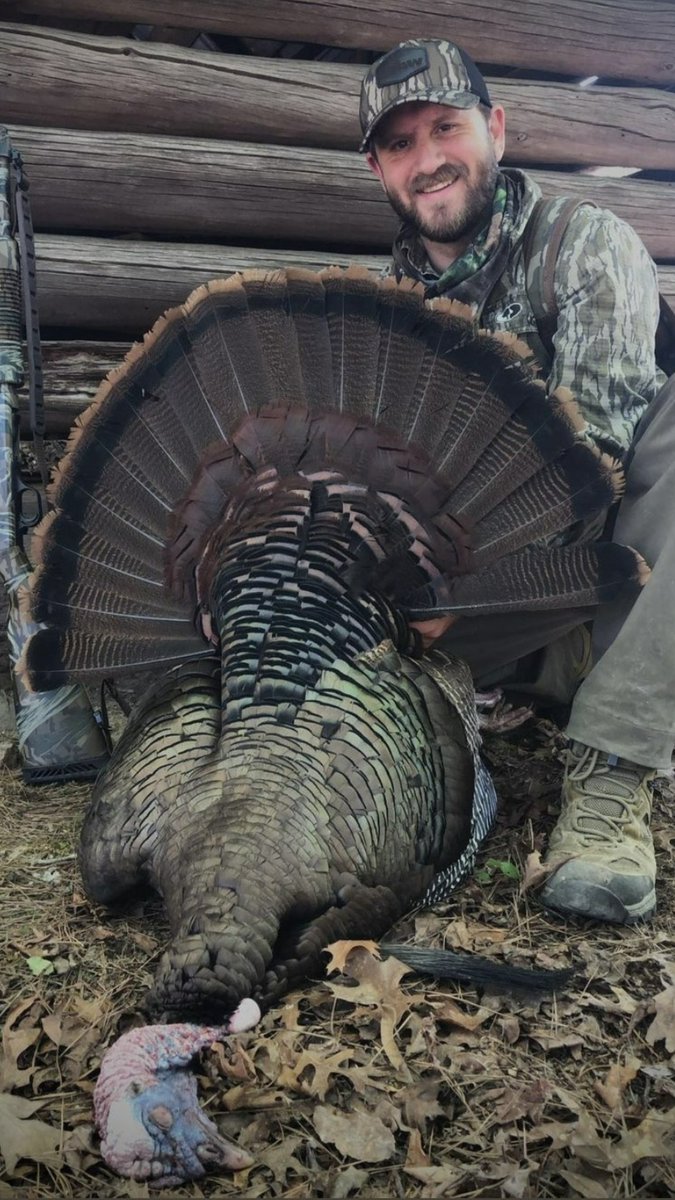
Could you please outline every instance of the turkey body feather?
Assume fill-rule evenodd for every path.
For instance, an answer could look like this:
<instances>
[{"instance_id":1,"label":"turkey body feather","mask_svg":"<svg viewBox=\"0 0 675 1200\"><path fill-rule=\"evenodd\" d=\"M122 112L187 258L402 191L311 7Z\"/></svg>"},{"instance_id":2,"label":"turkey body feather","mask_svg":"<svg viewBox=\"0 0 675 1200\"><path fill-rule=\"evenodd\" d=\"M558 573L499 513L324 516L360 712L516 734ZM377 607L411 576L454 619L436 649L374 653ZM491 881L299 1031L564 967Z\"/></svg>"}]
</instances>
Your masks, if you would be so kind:
<instances>
[{"instance_id":1,"label":"turkey body feather","mask_svg":"<svg viewBox=\"0 0 675 1200\"><path fill-rule=\"evenodd\" d=\"M378 938L413 903L443 898L470 863L495 811L494 789L481 760L471 677L463 663L436 652L418 659L408 621L442 613L546 612L552 607L588 606L645 576L644 563L628 548L593 543L557 545L555 535L607 508L621 491L621 471L579 438L584 424L568 395L547 396L512 339L486 337L456 304L425 305L417 287L331 269L323 272L254 272L206 285L161 319L80 420L52 486L53 512L38 532L39 556L32 591L33 618L44 625L28 643L23 669L37 688L160 667L163 678L141 702L97 787L83 830L80 858L88 893L107 904L148 883L164 896L172 932L148 1005L161 1020L222 1020L250 996L264 1009L295 979L320 971L322 949L337 937ZM143 1168L107 1133L119 1170L144 1178ZM171 1164L156 1171L166 1183L201 1173L190 1151L190 1169Z\"/></svg>"}]
</instances>

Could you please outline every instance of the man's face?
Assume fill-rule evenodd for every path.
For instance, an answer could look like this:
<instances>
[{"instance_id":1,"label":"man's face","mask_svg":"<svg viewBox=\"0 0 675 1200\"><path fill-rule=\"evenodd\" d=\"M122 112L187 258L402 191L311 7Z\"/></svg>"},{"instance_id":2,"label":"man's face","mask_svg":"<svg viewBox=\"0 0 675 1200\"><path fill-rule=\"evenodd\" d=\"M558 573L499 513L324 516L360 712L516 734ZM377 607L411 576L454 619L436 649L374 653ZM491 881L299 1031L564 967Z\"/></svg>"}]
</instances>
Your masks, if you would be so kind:
<instances>
[{"instance_id":1,"label":"man's face","mask_svg":"<svg viewBox=\"0 0 675 1200\"><path fill-rule=\"evenodd\" d=\"M376 128L373 151L367 154L368 165L378 176L392 206L402 220L410 222L424 238L441 244L469 238L482 221L493 200L499 162L504 149L504 111L497 105L490 113L488 122L478 108L463 109L426 102L412 102L400 106L384 117Z\"/></svg>"}]
</instances>

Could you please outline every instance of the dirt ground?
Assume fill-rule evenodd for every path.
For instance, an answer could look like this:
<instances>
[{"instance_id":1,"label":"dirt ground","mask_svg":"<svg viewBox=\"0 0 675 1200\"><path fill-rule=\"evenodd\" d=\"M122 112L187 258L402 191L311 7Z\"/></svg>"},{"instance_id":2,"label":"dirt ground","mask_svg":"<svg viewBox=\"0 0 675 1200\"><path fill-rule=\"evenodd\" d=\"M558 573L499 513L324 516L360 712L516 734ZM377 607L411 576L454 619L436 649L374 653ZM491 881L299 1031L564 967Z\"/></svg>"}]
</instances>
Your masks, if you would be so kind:
<instances>
[{"instance_id":1,"label":"dirt ground","mask_svg":"<svg viewBox=\"0 0 675 1200\"><path fill-rule=\"evenodd\" d=\"M474 988L419 980L393 960L380 962L365 950L353 951L342 968L290 995L257 1029L205 1051L197 1067L202 1102L219 1127L254 1154L255 1165L236 1176L223 1175L158 1195L181 1197L386 1197L513 1197L536 1200L558 1197L669 1197L675 1193L675 826L667 819L675 796L666 782L656 791L654 825L660 871L657 919L634 930L562 922L545 913L536 899L538 855L555 818L563 740L552 723L536 719L508 738L490 737L485 745L501 794L500 818L475 871L444 910L417 912L396 933L420 943L472 950L521 965L574 966L579 974L563 993L548 999L482 994ZM135 1008L149 982L166 933L159 904L149 903L120 919L92 906L82 893L75 860L77 833L89 791L86 785L30 790L6 767L0 782L1 1019L0 1146L6 1164L0 1178L0 1200L148 1196L148 1186L118 1179L101 1163L92 1122L91 1097L102 1053L122 1030L141 1021Z\"/></svg>"}]
</instances>

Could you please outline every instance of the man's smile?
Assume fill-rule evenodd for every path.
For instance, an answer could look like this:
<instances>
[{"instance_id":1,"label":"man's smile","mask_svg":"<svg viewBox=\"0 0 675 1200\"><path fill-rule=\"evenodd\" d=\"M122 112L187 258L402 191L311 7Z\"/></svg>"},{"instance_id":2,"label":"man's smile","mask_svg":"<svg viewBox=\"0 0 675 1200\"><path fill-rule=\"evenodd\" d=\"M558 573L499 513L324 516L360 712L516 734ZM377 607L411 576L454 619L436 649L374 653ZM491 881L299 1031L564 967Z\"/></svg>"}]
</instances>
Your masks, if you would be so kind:
<instances>
[{"instance_id":1,"label":"man's smile","mask_svg":"<svg viewBox=\"0 0 675 1200\"><path fill-rule=\"evenodd\" d=\"M445 181L419 190L418 194L426 195L433 194L446 190L452 186L457 181L453 180L451 181Z\"/></svg>"}]
</instances>

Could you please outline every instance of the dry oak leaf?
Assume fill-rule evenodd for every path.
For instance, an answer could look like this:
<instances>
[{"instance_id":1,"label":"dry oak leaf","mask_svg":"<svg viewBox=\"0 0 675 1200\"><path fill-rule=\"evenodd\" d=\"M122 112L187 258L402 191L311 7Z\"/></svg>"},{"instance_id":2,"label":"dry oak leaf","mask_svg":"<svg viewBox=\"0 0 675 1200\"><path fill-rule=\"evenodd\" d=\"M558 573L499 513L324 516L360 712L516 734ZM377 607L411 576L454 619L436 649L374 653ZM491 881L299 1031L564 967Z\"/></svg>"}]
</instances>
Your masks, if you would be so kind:
<instances>
[{"instance_id":1,"label":"dry oak leaf","mask_svg":"<svg viewBox=\"0 0 675 1200\"><path fill-rule=\"evenodd\" d=\"M616 1063L611 1067L603 1081L596 1080L594 1084L595 1090L610 1110L615 1111L621 1108L624 1089L633 1081L641 1067L641 1063L637 1058L628 1057L624 1065Z\"/></svg>"},{"instance_id":2,"label":"dry oak leaf","mask_svg":"<svg viewBox=\"0 0 675 1200\"><path fill-rule=\"evenodd\" d=\"M347 960L354 949L363 949L378 960L381 958L378 944L371 940L356 941L346 940L341 940L328 944L324 950L331 955L330 960L326 968L327 974L337 971L347 974L352 974L347 968Z\"/></svg>"},{"instance_id":3,"label":"dry oak leaf","mask_svg":"<svg viewBox=\"0 0 675 1200\"><path fill-rule=\"evenodd\" d=\"M400 1069L404 1066L403 1058L395 1042L394 1030L401 1017L415 1004L415 997L404 995L399 986L404 975L412 971L392 956L383 961L373 955L378 953L375 943L355 942L351 943L334 943L326 948L332 955L327 971L338 970L356 980L358 986L344 986L330 982L326 985L337 998L351 1003L376 1006L380 1022L380 1035L383 1048L394 1069Z\"/></svg>"},{"instance_id":4,"label":"dry oak leaf","mask_svg":"<svg viewBox=\"0 0 675 1200\"><path fill-rule=\"evenodd\" d=\"M508 935L508 930L493 927L474 920L467 920L461 917L453 920L449 923L445 931L445 943L452 948L467 951L471 951L491 945L498 945L504 943Z\"/></svg>"},{"instance_id":5,"label":"dry oak leaf","mask_svg":"<svg viewBox=\"0 0 675 1200\"><path fill-rule=\"evenodd\" d=\"M43 1105L44 1101L31 1102L20 1096L4 1093L0 1093L0 1153L5 1161L7 1172L10 1176L14 1175L16 1164L22 1158L54 1167L62 1166L63 1157L59 1150L62 1138L60 1130L40 1120L32 1119L32 1114Z\"/></svg>"},{"instance_id":6,"label":"dry oak leaf","mask_svg":"<svg viewBox=\"0 0 675 1200\"><path fill-rule=\"evenodd\" d=\"M7 1091L24 1086L29 1083L36 1068L34 1063L22 1069L18 1065L18 1060L22 1053L35 1044L41 1034L39 1026L35 1025L32 1018L25 1016L25 1022L17 1026L17 1022L35 1002L36 997L32 996L11 1010L6 1019L2 1032L2 1050L0 1056L0 1091Z\"/></svg>"},{"instance_id":7,"label":"dry oak leaf","mask_svg":"<svg viewBox=\"0 0 675 1200\"><path fill-rule=\"evenodd\" d=\"M675 1053L675 985L670 985L654 997L653 1001L656 1010L656 1014L645 1035L648 1044L653 1045L660 1040L665 1040L666 1049L670 1054Z\"/></svg>"},{"instance_id":8,"label":"dry oak leaf","mask_svg":"<svg viewBox=\"0 0 675 1200\"><path fill-rule=\"evenodd\" d=\"M321 1141L334 1145L344 1156L358 1161L371 1162L382 1162L391 1158L395 1151L395 1142L393 1134L376 1115L364 1109L353 1109L348 1112L343 1112L333 1107L324 1105L316 1108L313 1116L314 1126Z\"/></svg>"},{"instance_id":9,"label":"dry oak leaf","mask_svg":"<svg viewBox=\"0 0 675 1200\"><path fill-rule=\"evenodd\" d=\"M304 1050L293 1063L288 1063L283 1066L276 1082L279 1087L286 1088L315 1096L320 1100L324 1100L333 1076L340 1075L350 1080L356 1091L361 1093L366 1086L387 1090L386 1073L363 1066L345 1066L353 1057L353 1050L344 1048L326 1057L315 1050ZM313 1072L311 1078L300 1079L306 1069Z\"/></svg>"},{"instance_id":10,"label":"dry oak leaf","mask_svg":"<svg viewBox=\"0 0 675 1200\"><path fill-rule=\"evenodd\" d=\"M296 1156L296 1152L303 1143L301 1136L285 1134L282 1141L258 1153L258 1159L272 1170L275 1181L285 1185L288 1172L294 1172L302 1177L308 1174L307 1169Z\"/></svg>"}]
</instances>

